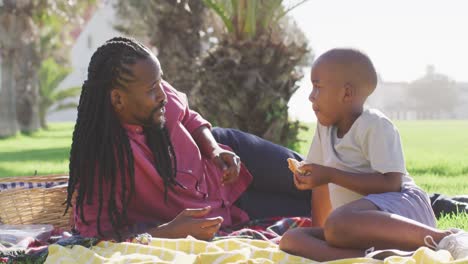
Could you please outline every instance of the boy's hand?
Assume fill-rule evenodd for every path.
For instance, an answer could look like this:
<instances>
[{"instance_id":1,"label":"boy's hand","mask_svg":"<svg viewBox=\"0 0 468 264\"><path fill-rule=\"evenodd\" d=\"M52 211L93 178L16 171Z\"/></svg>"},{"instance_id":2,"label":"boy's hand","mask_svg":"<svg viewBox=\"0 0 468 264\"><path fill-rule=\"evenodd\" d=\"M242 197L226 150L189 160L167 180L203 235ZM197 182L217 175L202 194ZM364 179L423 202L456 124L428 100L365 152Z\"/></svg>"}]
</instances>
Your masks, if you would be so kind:
<instances>
[{"instance_id":1,"label":"boy's hand","mask_svg":"<svg viewBox=\"0 0 468 264\"><path fill-rule=\"evenodd\" d=\"M330 183L330 176L332 172L333 168L315 164L305 164L300 167L300 169L306 172L304 174L294 173L294 182L296 186L299 190L305 190L312 189L321 185Z\"/></svg>"},{"instance_id":2,"label":"boy's hand","mask_svg":"<svg viewBox=\"0 0 468 264\"><path fill-rule=\"evenodd\" d=\"M287 160L288 164L288 168L295 174L301 174L303 175L307 173L306 171L302 169L303 162L301 160L301 162L297 160L292 158L288 158Z\"/></svg>"}]
</instances>

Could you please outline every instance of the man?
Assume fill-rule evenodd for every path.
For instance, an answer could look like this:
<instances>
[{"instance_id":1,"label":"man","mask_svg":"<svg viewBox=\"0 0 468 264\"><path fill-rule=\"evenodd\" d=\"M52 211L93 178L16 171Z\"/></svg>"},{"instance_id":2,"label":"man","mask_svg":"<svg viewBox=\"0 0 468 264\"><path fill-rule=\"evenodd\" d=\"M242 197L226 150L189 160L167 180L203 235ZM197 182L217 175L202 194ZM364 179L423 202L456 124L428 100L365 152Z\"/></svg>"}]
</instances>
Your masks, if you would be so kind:
<instances>
[{"instance_id":1,"label":"man","mask_svg":"<svg viewBox=\"0 0 468 264\"><path fill-rule=\"evenodd\" d=\"M254 218L276 215L308 215L310 208L309 193L295 190L286 162L287 157L302 158L295 153L254 136L230 129L214 129L212 134L210 124L197 113L189 109L186 97L162 80L163 73L157 59L146 47L132 39L118 37L110 40L96 50L91 59L88 70L88 79L83 83L70 157L70 178L67 203L71 206L72 197L76 191L76 202L74 209L76 228L82 235L121 239L140 232L147 232L154 236L175 238L190 235L200 239L210 240L221 226L231 226L248 220L249 216ZM216 142L215 137L219 142L229 144L234 150ZM246 165L241 164L240 157Z\"/></svg>"}]
</instances>

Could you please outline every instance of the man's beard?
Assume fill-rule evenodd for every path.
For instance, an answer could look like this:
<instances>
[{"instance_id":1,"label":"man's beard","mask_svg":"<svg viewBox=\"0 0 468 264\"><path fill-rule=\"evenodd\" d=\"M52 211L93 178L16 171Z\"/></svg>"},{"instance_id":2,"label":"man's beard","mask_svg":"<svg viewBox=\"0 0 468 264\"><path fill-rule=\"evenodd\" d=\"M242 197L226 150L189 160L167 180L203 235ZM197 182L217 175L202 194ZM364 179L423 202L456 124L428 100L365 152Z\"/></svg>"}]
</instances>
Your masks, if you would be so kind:
<instances>
[{"instance_id":1,"label":"man's beard","mask_svg":"<svg viewBox=\"0 0 468 264\"><path fill-rule=\"evenodd\" d=\"M165 113L161 113L161 115L156 121L154 117L157 112L161 111L161 110L166 104L167 103L163 103L160 107L154 109L146 120L143 121L144 126L152 127L158 129L160 129L164 127L166 121L165 117Z\"/></svg>"}]
</instances>

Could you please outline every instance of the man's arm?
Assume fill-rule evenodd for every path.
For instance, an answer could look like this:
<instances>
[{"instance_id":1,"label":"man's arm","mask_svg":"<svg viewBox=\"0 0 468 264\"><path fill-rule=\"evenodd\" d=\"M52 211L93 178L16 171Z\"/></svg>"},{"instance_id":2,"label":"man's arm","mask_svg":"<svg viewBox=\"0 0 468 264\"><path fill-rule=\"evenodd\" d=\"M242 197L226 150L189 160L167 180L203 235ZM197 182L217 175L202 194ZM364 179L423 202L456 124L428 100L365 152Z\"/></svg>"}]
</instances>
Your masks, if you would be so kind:
<instances>
[{"instance_id":1,"label":"man's arm","mask_svg":"<svg viewBox=\"0 0 468 264\"><path fill-rule=\"evenodd\" d=\"M202 125L193 132L193 137L198 146L200 150L202 155L211 159L217 156L219 156L220 153L225 151L218 144L212 134L210 129L206 126Z\"/></svg>"},{"instance_id":2,"label":"man's arm","mask_svg":"<svg viewBox=\"0 0 468 264\"><path fill-rule=\"evenodd\" d=\"M203 125L196 129L193 133L193 137L199 148L201 153L205 156L212 160L216 163L218 167L224 171L222 179L222 183L231 183L236 181L239 175L240 169L240 158L233 152L224 149L220 147L212 135L211 131L208 127Z\"/></svg>"}]
</instances>

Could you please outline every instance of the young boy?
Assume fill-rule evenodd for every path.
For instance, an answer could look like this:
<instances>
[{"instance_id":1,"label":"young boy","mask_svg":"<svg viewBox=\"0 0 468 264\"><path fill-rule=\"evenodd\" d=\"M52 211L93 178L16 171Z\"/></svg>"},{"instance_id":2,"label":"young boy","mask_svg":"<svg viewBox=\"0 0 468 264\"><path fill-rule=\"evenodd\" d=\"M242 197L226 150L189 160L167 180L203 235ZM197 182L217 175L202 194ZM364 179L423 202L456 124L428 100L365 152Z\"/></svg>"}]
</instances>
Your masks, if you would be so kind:
<instances>
[{"instance_id":1,"label":"young boy","mask_svg":"<svg viewBox=\"0 0 468 264\"><path fill-rule=\"evenodd\" d=\"M468 256L468 233L460 230L440 230L435 228L436 222L427 194L416 185L406 170L400 138L397 129L387 117L378 110L363 108L367 98L377 86L377 76L373 64L365 54L353 49L333 49L320 56L313 65L311 75L313 89L309 98L318 121L317 128L307 158L296 171L293 167L295 185L299 190L313 189L312 195L313 221L317 227L292 229L285 234L280 243L280 248L290 253L319 261L365 256L366 249L389 249L414 250L421 246L428 246L434 249L447 249L455 259Z\"/></svg>"}]
</instances>

